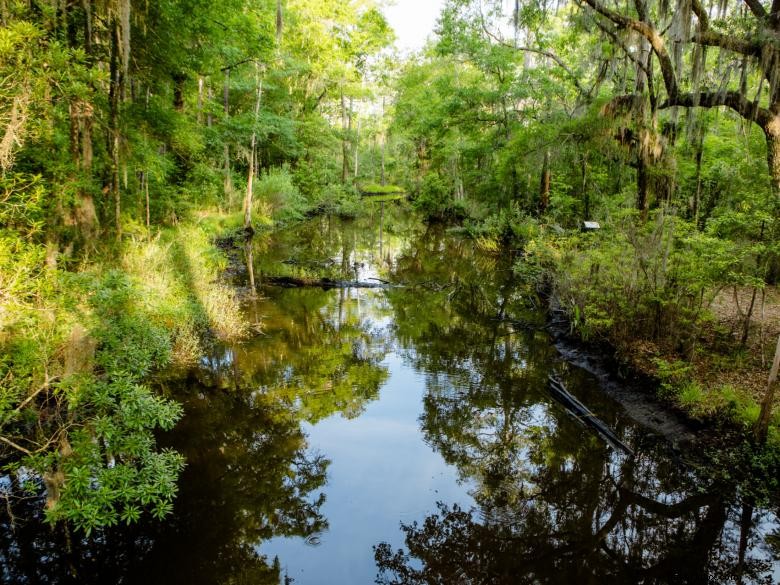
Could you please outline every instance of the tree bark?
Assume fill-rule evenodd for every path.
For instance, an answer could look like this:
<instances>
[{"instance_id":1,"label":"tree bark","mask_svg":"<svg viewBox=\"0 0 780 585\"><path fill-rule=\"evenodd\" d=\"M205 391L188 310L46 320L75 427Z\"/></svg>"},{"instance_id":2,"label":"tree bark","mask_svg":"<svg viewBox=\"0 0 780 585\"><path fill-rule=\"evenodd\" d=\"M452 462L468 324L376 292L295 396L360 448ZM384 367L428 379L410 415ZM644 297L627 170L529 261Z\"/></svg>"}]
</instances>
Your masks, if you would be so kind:
<instances>
[{"instance_id":1,"label":"tree bark","mask_svg":"<svg viewBox=\"0 0 780 585\"><path fill-rule=\"evenodd\" d=\"M203 121L203 107L204 85L204 80L202 76L198 76L198 87L197 110L197 121L198 125L201 125Z\"/></svg>"},{"instance_id":2,"label":"tree bark","mask_svg":"<svg viewBox=\"0 0 780 585\"><path fill-rule=\"evenodd\" d=\"M121 27L119 19L115 16L111 21L110 85L109 92L109 150L111 162L110 167L110 191L114 204L114 219L117 239L121 238L121 205L119 172L120 168L120 141L119 112L122 90L124 84L123 71L120 55L122 41L121 34Z\"/></svg>"},{"instance_id":3,"label":"tree bark","mask_svg":"<svg viewBox=\"0 0 780 585\"><path fill-rule=\"evenodd\" d=\"M347 112L347 108L346 99L342 87L340 99L342 112L342 171L341 182L346 184L349 173L349 125L351 125L351 117Z\"/></svg>"},{"instance_id":4,"label":"tree bark","mask_svg":"<svg viewBox=\"0 0 780 585\"><path fill-rule=\"evenodd\" d=\"M179 73L173 76L173 106L176 112L184 112L184 84L186 80L186 75Z\"/></svg>"},{"instance_id":5,"label":"tree bark","mask_svg":"<svg viewBox=\"0 0 780 585\"><path fill-rule=\"evenodd\" d=\"M252 131L248 173L247 174L247 187L244 202L244 225L245 229L251 229L251 219L253 203L253 181L255 173L256 135L256 127L258 120L262 94L262 83L260 79L259 64L256 63L256 97L254 111L254 125Z\"/></svg>"},{"instance_id":6,"label":"tree bark","mask_svg":"<svg viewBox=\"0 0 780 585\"><path fill-rule=\"evenodd\" d=\"M385 111L386 99L383 95L382 102L382 107L381 118L382 122L381 149L381 172L380 183L383 187L386 181L385 172L386 148L386 135L384 127Z\"/></svg>"},{"instance_id":7,"label":"tree bark","mask_svg":"<svg viewBox=\"0 0 780 585\"><path fill-rule=\"evenodd\" d=\"M551 172L550 174L550 151L546 149L544 156L540 182L539 211L540 214L545 213L549 206L550 198Z\"/></svg>"},{"instance_id":8,"label":"tree bark","mask_svg":"<svg viewBox=\"0 0 780 585\"><path fill-rule=\"evenodd\" d=\"M227 136L225 134L223 151L224 159L224 192L229 201L232 196L233 190L231 170L230 159L230 151ZM229 95L230 73L230 68L226 68L223 73L225 73L223 91L223 116L225 127L229 120Z\"/></svg>"},{"instance_id":9,"label":"tree bark","mask_svg":"<svg viewBox=\"0 0 780 585\"><path fill-rule=\"evenodd\" d=\"M762 402L760 414L755 426L755 436L759 444L764 444L767 439L769 426L775 394L778 375L778 370L780 370L780 336L778 336L777 344L773 364L771 368L764 398Z\"/></svg>"},{"instance_id":10,"label":"tree bark","mask_svg":"<svg viewBox=\"0 0 780 585\"><path fill-rule=\"evenodd\" d=\"M704 130L700 128L697 130L695 158L696 164L696 186L691 207L691 218L697 228L699 228L699 210L701 198L702 178L703 145L704 135Z\"/></svg>"},{"instance_id":11,"label":"tree bark","mask_svg":"<svg viewBox=\"0 0 780 585\"><path fill-rule=\"evenodd\" d=\"M586 221L590 220L591 211L590 208L590 197L588 192L587 175L587 157L583 153L581 164L582 188L582 194L584 205L584 220Z\"/></svg>"},{"instance_id":12,"label":"tree bark","mask_svg":"<svg viewBox=\"0 0 780 585\"><path fill-rule=\"evenodd\" d=\"M360 141L361 121L359 117L357 123L356 141L354 151L354 164L353 175L356 181L358 177L359 167L359 149Z\"/></svg>"},{"instance_id":13,"label":"tree bark","mask_svg":"<svg viewBox=\"0 0 780 585\"><path fill-rule=\"evenodd\" d=\"M770 179L770 184L775 201L776 208L780 208L778 204L778 197L780 197L780 116L771 119L773 120L763 128L765 135L767 147L767 160Z\"/></svg>"}]
</instances>

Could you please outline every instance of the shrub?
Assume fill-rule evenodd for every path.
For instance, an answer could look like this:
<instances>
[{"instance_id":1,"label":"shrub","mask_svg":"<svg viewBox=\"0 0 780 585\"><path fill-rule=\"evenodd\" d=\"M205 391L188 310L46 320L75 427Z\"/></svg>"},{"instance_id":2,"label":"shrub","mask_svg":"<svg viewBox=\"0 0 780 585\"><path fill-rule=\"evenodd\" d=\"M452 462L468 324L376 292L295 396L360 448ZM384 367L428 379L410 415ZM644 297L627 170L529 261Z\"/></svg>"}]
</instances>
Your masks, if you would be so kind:
<instances>
[{"instance_id":1,"label":"shrub","mask_svg":"<svg viewBox=\"0 0 780 585\"><path fill-rule=\"evenodd\" d=\"M308 204L293 181L293 178L287 167L269 169L257 182L255 187L256 211L260 216L269 215L274 221L284 223L301 219L308 208Z\"/></svg>"}]
</instances>

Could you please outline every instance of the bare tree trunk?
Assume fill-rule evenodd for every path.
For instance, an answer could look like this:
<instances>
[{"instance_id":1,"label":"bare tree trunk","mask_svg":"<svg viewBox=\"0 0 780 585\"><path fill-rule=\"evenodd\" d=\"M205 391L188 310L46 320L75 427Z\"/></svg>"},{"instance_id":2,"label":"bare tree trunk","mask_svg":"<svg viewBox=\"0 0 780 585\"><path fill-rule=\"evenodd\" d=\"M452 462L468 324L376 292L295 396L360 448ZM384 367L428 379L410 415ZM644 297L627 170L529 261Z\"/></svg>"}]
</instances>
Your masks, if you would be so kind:
<instances>
[{"instance_id":1,"label":"bare tree trunk","mask_svg":"<svg viewBox=\"0 0 780 585\"><path fill-rule=\"evenodd\" d=\"M382 101L382 111L381 115L382 125L381 153L381 180L380 184L384 186L386 182L385 170L386 152L386 135L384 127L385 109L385 96L383 96Z\"/></svg>"},{"instance_id":2,"label":"bare tree trunk","mask_svg":"<svg viewBox=\"0 0 780 585\"><path fill-rule=\"evenodd\" d=\"M120 54L122 41L120 20L115 16L111 22L110 82L109 95L109 150L111 163L110 168L110 191L114 204L114 216L117 240L121 237L121 224L120 172L120 145L119 112L122 89L124 84L122 63Z\"/></svg>"},{"instance_id":3,"label":"bare tree trunk","mask_svg":"<svg viewBox=\"0 0 780 585\"><path fill-rule=\"evenodd\" d=\"M347 104L342 86L340 99L341 103L342 115L342 178L341 176L342 183L346 183L349 172L349 134L351 122L351 116L347 111Z\"/></svg>"},{"instance_id":4,"label":"bare tree trunk","mask_svg":"<svg viewBox=\"0 0 780 585\"><path fill-rule=\"evenodd\" d=\"M539 212L542 214L546 211L549 206L551 181L550 164L550 151L546 149L544 156L540 184Z\"/></svg>"},{"instance_id":5,"label":"bare tree trunk","mask_svg":"<svg viewBox=\"0 0 780 585\"><path fill-rule=\"evenodd\" d=\"M150 206L149 183L149 173L145 171L144 176L144 189L145 193L146 213L146 223L147 231L151 230L150 229Z\"/></svg>"},{"instance_id":6,"label":"bare tree trunk","mask_svg":"<svg viewBox=\"0 0 780 585\"><path fill-rule=\"evenodd\" d=\"M260 67L258 63L255 63L256 71L256 96L254 112L254 125L252 130L249 163L249 167L247 175L247 187L244 202L244 225L245 229L251 229L251 218L253 203L253 182L255 171L256 137L256 127L258 120L262 94L262 84L260 78Z\"/></svg>"},{"instance_id":7,"label":"bare tree trunk","mask_svg":"<svg viewBox=\"0 0 780 585\"><path fill-rule=\"evenodd\" d=\"M695 154L696 168L695 174L696 178L696 187L691 206L691 217L698 230L698 221L700 202L701 198L702 180L701 172L702 168L703 150L703 145L704 133L703 129L698 129L696 139L696 150Z\"/></svg>"},{"instance_id":8,"label":"bare tree trunk","mask_svg":"<svg viewBox=\"0 0 780 585\"><path fill-rule=\"evenodd\" d=\"M281 43L283 31L283 19L282 4L282 0L277 0L276 5L276 43L278 47Z\"/></svg>"},{"instance_id":9,"label":"bare tree trunk","mask_svg":"<svg viewBox=\"0 0 780 585\"><path fill-rule=\"evenodd\" d=\"M203 119L203 107L204 85L204 80L202 76L198 76L198 87L197 110L197 121L198 125L202 125Z\"/></svg>"},{"instance_id":10,"label":"bare tree trunk","mask_svg":"<svg viewBox=\"0 0 780 585\"><path fill-rule=\"evenodd\" d=\"M225 139L224 148L224 193L230 200L233 190L230 161L230 151L227 139ZM225 74L223 92L223 119L226 126L229 120L229 96L230 68L224 70Z\"/></svg>"},{"instance_id":11,"label":"bare tree trunk","mask_svg":"<svg viewBox=\"0 0 780 585\"><path fill-rule=\"evenodd\" d=\"M741 338L740 342L743 347L746 345L749 337L750 327L751 322L758 290L757 287L753 287L751 298L743 324L743 329Z\"/></svg>"},{"instance_id":12,"label":"bare tree trunk","mask_svg":"<svg viewBox=\"0 0 780 585\"><path fill-rule=\"evenodd\" d=\"M207 100L209 104L209 108L207 114L207 127L211 128L213 124L213 116L211 112L211 108L210 105L213 99L213 92L210 80L209 81L207 93Z\"/></svg>"},{"instance_id":13,"label":"bare tree trunk","mask_svg":"<svg viewBox=\"0 0 780 585\"><path fill-rule=\"evenodd\" d=\"M780 217L780 116L776 116L772 121L769 128L764 129L767 145L767 155L773 200L773 205L775 217ZM769 259L769 264L767 270L767 281L771 283L776 283L780 278L780 255L774 254ZM775 222L772 232L769 236L771 241L776 241L780 240L780 222Z\"/></svg>"},{"instance_id":14,"label":"bare tree trunk","mask_svg":"<svg viewBox=\"0 0 780 585\"><path fill-rule=\"evenodd\" d=\"M769 426L775 394L778 375L778 370L780 370L780 337L779 335L772 367L769 375L767 387L764 398L762 402L760 414L754 430L757 441L761 444L765 443L767 439Z\"/></svg>"},{"instance_id":15,"label":"bare tree trunk","mask_svg":"<svg viewBox=\"0 0 780 585\"><path fill-rule=\"evenodd\" d=\"M357 130L355 146L354 159L354 177L356 181L358 177L359 167L359 151L360 139L361 121L358 117L357 126Z\"/></svg>"},{"instance_id":16,"label":"bare tree trunk","mask_svg":"<svg viewBox=\"0 0 780 585\"><path fill-rule=\"evenodd\" d=\"M648 164L643 154L641 152L637 154L637 190L636 209L640 212L640 216L643 221L646 221L648 216L648 202L649 180L647 170Z\"/></svg>"},{"instance_id":17,"label":"bare tree trunk","mask_svg":"<svg viewBox=\"0 0 780 585\"><path fill-rule=\"evenodd\" d=\"M587 166L587 156L583 154L581 162L581 168L582 182L581 186L584 205L584 220L587 221L591 219L590 198L588 191L587 174L588 167Z\"/></svg>"}]
</instances>

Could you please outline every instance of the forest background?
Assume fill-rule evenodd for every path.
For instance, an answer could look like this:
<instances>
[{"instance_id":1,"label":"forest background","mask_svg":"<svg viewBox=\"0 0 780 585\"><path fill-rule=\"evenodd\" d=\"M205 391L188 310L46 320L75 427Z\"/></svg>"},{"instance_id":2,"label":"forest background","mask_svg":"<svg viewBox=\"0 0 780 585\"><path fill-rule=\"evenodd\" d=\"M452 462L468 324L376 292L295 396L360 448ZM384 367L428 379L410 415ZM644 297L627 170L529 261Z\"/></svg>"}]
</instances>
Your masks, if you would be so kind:
<instances>
[{"instance_id":1,"label":"forest background","mask_svg":"<svg viewBox=\"0 0 780 585\"><path fill-rule=\"evenodd\" d=\"M777 288L780 266L780 2L575 0L571 2L448 0L438 21L435 38L419 53L405 58L392 51L393 31L375 1L229 0L221 1L33 0L0 1L0 465L9 479L33 494L45 488L47 517L86 529L170 513L183 460L177 453L155 448L154 430L170 428L182 414L179 405L150 389L152 375L196 362L209 340L249 336L235 290L220 280L227 260L213 241L217 235L278 227L320 212L353 216L363 211L362 193L404 190L425 220L450 222L484 249L500 255L507 246L523 248L515 271L569 318L573 330L586 341L606 343L625 364L658 378L663 396L693 417L726 422L750 438L759 474L777 456L779 439L771 374L780 322ZM597 233L580 231L583 221L599 221Z\"/></svg>"}]
</instances>

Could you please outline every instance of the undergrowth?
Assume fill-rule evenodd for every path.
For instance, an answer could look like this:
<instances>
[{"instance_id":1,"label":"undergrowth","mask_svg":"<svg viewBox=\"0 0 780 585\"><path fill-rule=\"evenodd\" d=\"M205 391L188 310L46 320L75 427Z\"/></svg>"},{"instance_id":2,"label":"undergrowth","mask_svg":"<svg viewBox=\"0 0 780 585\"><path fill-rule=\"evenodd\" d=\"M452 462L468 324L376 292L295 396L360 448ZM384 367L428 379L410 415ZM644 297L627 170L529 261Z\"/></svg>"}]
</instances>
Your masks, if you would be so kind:
<instances>
[{"instance_id":1,"label":"undergrowth","mask_svg":"<svg viewBox=\"0 0 780 585\"><path fill-rule=\"evenodd\" d=\"M47 518L51 521L66 520L87 532L98 527L137 520L145 511L159 518L170 512L177 487L177 477L184 463L180 454L155 447L154 430L171 428L181 415L180 405L154 392L147 384L151 376L172 366L192 364L203 352L204 339L238 339L248 332L233 290L219 281L226 262L203 227L184 225L164 231L153 238L127 238L117 251L70 270L44 264L46 248L29 244L6 232L0 234L0 439L4 443L0 470L31 496L45 488Z\"/></svg>"}]
</instances>

